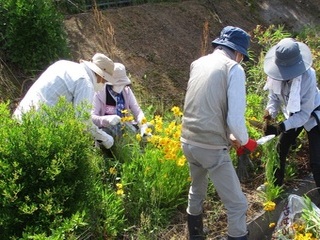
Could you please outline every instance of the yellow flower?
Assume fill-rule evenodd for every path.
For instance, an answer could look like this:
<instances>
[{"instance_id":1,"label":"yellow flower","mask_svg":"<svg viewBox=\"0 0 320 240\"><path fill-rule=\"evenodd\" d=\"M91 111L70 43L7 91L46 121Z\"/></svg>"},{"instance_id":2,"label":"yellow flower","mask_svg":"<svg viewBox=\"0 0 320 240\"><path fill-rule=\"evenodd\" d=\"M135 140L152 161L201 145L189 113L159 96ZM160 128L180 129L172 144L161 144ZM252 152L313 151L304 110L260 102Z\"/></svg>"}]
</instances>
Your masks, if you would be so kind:
<instances>
[{"instance_id":1,"label":"yellow flower","mask_svg":"<svg viewBox=\"0 0 320 240\"><path fill-rule=\"evenodd\" d=\"M147 123L147 119L145 118L144 117L141 121L141 124L146 124Z\"/></svg>"},{"instance_id":2,"label":"yellow flower","mask_svg":"<svg viewBox=\"0 0 320 240\"><path fill-rule=\"evenodd\" d=\"M186 161L186 158L183 156L181 157L177 160L177 165L180 166L184 166Z\"/></svg>"},{"instance_id":3,"label":"yellow flower","mask_svg":"<svg viewBox=\"0 0 320 240\"><path fill-rule=\"evenodd\" d=\"M118 189L116 193L118 195L124 195L124 193L123 189Z\"/></svg>"},{"instance_id":4,"label":"yellow flower","mask_svg":"<svg viewBox=\"0 0 320 240\"><path fill-rule=\"evenodd\" d=\"M146 131L147 134L152 133L152 129L151 128L147 128Z\"/></svg>"},{"instance_id":5,"label":"yellow flower","mask_svg":"<svg viewBox=\"0 0 320 240\"><path fill-rule=\"evenodd\" d=\"M174 107L173 106L171 110L175 116L179 117L183 115L183 113L181 112L179 107L175 106Z\"/></svg>"},{"instance_id":6,"label":"yellow flower","mask_svg":"<svg viewBox=\"0 0 320 240\"><path fill-rule=\"evenodd\" d=\"M180 138L181 133L177 131L173 134L173 138L178 139Z\"/></svg>"},{"instance_id":7,"label":"yellow flower","mask_svg":"<svg viewBox=\"0 0 320 240\"><path fill-rule=\"evenodd\" d=\"M123 185L121 183L117 183L116 185L117 189L116 194L119 195L124 195Z\"/></svg>"},{"instance_id":8,"label":"yellow flower","mask_svg":"<svg viewBox=\"0 0 320 240\"><path fill-rule=\"evenodd\" d=\"M136 139L139 143L141 140L142 139L140 134L136 134Z\"/></svg>"},{"instance_id":9,"label":"yellow flower","mask_svg":"<svg viewBox=\"0 0 320 240\"><path fill-rule=\"evenodd\" d=\"M269 224L269 228L274 228L276 224L273 222Z\"/></svg>"},{"instance_id":10,"label":"yellow flower","mask_svg":"<svg viewBox=\"0 0 320 240\"><path fill-rule=\"evenodd\" d=\"M109 173L115 175L117 174L117 172L116 168L112 167L109 169Z\"/></svg>"},{"instance_id":11,"label":"yellow flower","mask_svg":"<svg viewBox=\"0 0 320 240\"><path fill-rule=\"evenodd\" d=\"M134 118L133 116L125 116L121 118L121 122L129 122L135 119Z\"/></svg>"},{"instance_id":12,"label":"yellow flower","mask_svg":"<svg viewBox=\"0 0 320 240\"><path fill-rule=\"evenodd\" d=\"M276 205L275 203L271 201L268 201L262 205L264 205L264 210L267 211L273 211L275 209Z\"/></svg>"},{"instance_id":13,"label":"yellow flower","mask_svg":"<svg viewBox=\"0 0 320 240\"><path fill-rule=\"evenodd\" d=\"M128 114L128 112L129 114L128 109L121 110L121 113L124 114Z\"/></svg>"}]
</instances>

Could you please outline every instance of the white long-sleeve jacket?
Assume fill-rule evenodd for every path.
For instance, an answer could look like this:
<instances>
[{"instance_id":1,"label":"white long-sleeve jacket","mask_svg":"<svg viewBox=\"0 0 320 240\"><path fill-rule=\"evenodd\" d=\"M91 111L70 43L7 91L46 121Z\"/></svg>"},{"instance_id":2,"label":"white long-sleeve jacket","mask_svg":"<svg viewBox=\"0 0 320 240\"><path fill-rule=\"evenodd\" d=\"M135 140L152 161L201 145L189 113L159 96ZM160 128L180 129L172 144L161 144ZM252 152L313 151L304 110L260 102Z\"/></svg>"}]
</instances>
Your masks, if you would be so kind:
<instances>
[{"instance_id":1,"label":"white long-sleeve jacket","mask_svg":"<svg viewBox=\"0 0 320 240\"><path fill-rule=\"evenodd\" d=\"M60 60L48 67L34 83L27 92L13 113L13 117L21 120L22 114L30 110L31 108L38 109L40 104L43 103L52 106L56 104L61 96L65 97L67 101L72 103L75 107L81 103L87 102L88 104L92 104L94 92L93 80L95 82L95 76L91 70L83 64L65 60ZM90 121L88 121L90 131L97 140L105 141L106 133L99 129Z\"/></svg>"},{"instance_id":2,"label":"white long-sleeve jacket","mask_svg":"<svg viewBox=\"0 0 320 240\"><path fill-rule=\"evenodd\" d=\"M320 93L317 87L316 77L315 70L311 68L303 74L301 79L300 96L300 111L293 114L287 113L286 107L288 103L288 97L290 93L290 81L283 81L281 87L281 94L275 94L269 90L269 98L266 109L271 115L274 119L281 110L283 112L287 119L283 122L285 126L285 130L296 128L303 126L308 131L317 125L315 118L311 116L313 110L320 105ZM320 111L317 111L316 114L320 119Z\"/></svg>"}]
</instances>

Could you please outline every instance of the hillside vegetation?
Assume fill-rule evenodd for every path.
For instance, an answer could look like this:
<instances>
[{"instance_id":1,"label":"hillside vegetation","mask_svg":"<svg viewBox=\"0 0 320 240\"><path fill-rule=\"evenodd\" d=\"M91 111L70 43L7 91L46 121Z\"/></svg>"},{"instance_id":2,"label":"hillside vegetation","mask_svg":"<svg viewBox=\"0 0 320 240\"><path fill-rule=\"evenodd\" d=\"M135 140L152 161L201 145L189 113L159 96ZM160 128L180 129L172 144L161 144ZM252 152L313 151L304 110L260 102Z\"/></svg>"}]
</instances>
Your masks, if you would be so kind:
<instances>
[{"instance_id":1,"label":"hillside vegetation","mask_svg":"<svg viewBox=\"0 0 320 240\"><path fill-rule=\"evenodd\" d=\"M144 97L141 101L145 100L145 96L149 96L148 100L153 99L181 104L188 79L190 63L198 57L211 51L211 41L219 35L221 29L228 24L240 27L251 33L258 24L266 27L271 24L284 25L288 31L295 32L308 25L319 24L320 1L289 1L285 0L277 1L249 1L245 0L229 1L201 1L182 1L178 3L165 3L149 4L104 10L103 12L90 12L68 17L65 21L72 51L73 59L90 58L95 52L100 51L107 53L116 61L120 61L126 65L134 83L134 89L142 93ZM251 51L257 49L258 45L253 41ZM259 54L255 51L254 55Z\"/></svg>"},{"instance_id":2,"label":"hillside vegetation","mask_svg":"<svg viewBox=\"0 0 320 240\"><path fill-rule=\"evenodd\" d=\"M152 103L161 101L165 105L169 103L180 105L182 104L188 77L190 63L198 57L211 51L211 41L218 36L221 29L228 24L240 27L251 33L257 25L266 27L272 24L285 26L285 29L293 33L299 31L306 26L319 25L320 0L312 1L308 0L304 1L296 0L292 1L282 0L258 1L246 0L228 1L214 0L198 1L184 1L172 3L154 3L101 10L93 9L80 14L65 16L65 24L69 46L71 50L71 60L77 61L81 58L88 59L96 52L102 52L108 55L114 60L125 64L133 82L133 87L140 102ZM13 65L2 60L1 64L1 79L10 79L9 83L2 83L0 87L9 90L1 91L8 94L7 98L19 100L36 78L22 73ZM258 53L254 51L260 46L253 41L251 47L255 58ZM35 74L39 74L45 69L37 69Z\"/></svg>"}]
</instances>

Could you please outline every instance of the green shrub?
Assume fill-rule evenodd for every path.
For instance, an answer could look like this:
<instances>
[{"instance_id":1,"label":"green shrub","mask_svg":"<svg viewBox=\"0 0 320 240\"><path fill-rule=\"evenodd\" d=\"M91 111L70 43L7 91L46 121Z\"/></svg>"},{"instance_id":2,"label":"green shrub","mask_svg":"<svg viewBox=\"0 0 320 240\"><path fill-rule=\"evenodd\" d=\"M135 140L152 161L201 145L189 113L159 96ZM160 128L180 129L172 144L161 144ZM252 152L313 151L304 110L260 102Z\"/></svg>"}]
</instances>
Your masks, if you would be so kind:
<instances>
[{"instance_id":1,"label":"green shrub","mask_svg":"<svg viewBox=\"0 0 320 240\"><path fill-rule=\"evenodd\" d=\"M104 191L110 192L110 186L104 186L101 181L101 166L103 159L93 146L91 136L87 131L83 119L75 118L75 112L72 105L61 100L56 107L42 106L40 112L31 111L24 115L21 123L11 118L7 104L0 104L1 127L0 138L1 143L0 152L0 231L3 239L18 238L24 236L24 239L51 236L55 239L65 239L58 236L64 235L72 237L85 231L89 224L91 234L102 235L101 224L109 221L106 209L114 209L115 213L109 213L121 223L121 200L100 193ZM78 114L84 118L88 114ZM116 204L116 209L112 208L111 204ZM110 228L104 230L110 232ZM112 229L113 235L116 230Z\"/></svg>"},{"instance_id":2,"label":"green shrub","mask_svg":"<svg viewBox=\"0 0 320 240\"><path fill-rule=\"evenodd\" d=\"M63 19L62 15L57 12L51 0L31 0L27 1L23 0L0 0L0 17L1 21L0 30L0 37L1 48L4 52L7 59L11 62L19 65L19 67L29 73L36 71L41 70L47 66L53 61L68 56L68 51L66 37L66 33L64 30Z\"/></svg>"}]
</instances>

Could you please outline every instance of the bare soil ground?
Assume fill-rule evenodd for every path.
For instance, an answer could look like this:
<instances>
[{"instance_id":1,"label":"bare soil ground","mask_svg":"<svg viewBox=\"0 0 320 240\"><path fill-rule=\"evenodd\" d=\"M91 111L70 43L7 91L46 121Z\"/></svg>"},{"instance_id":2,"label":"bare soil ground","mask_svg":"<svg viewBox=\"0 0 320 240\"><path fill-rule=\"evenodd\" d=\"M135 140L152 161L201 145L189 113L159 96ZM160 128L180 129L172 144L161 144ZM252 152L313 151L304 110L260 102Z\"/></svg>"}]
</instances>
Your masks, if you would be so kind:
<instances>
[{"instance_id":1,"label":"bare soil ground","mask_svg":"<svg viewBox=\"0 0 320 240\"><path fill-rule=\"evenodd\" d=\"M227 25L234 25L242 28L250 33L258 25L267 26L271 24L280 25L285 25L288 30L299 31L303 26L320 23L320 0L313 1L309 0L263 0L259 1L239 0L230 0L226 1L218 0L200 0L196 1L181 1L177 3L166 3L148 4L109 9L101 11L92 11L67 17L65 22L72 51L72 56L74 60L81 58L89 59L95 52L102 52L109 55L114 60L125 64L132 78L134 90L142 96L148 96L148 99L160 100L166 104L182 104L191 62L197 58L212 51L211 41L218 36L222 28ZM252 50L258 50L256 43L252 43ZM140 97L140 101L145 101L145 97Z\"/></svg>"}]
</instances>

